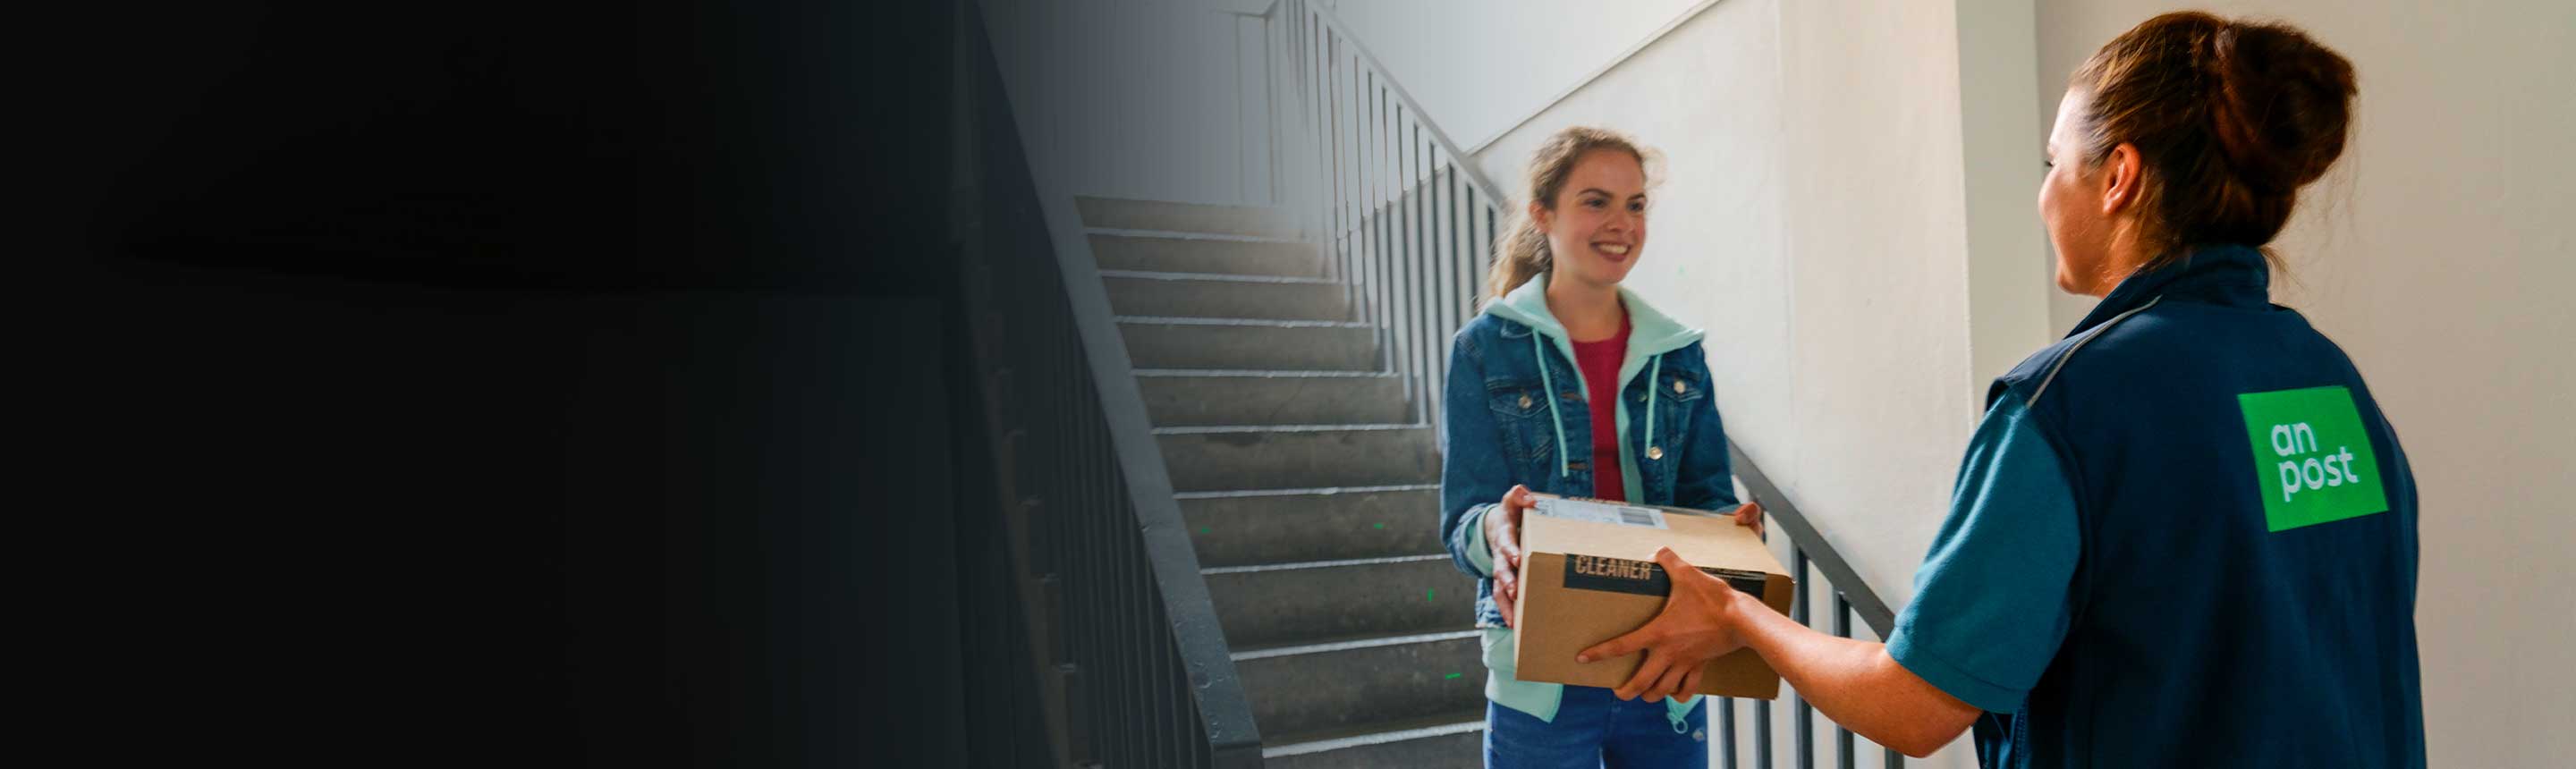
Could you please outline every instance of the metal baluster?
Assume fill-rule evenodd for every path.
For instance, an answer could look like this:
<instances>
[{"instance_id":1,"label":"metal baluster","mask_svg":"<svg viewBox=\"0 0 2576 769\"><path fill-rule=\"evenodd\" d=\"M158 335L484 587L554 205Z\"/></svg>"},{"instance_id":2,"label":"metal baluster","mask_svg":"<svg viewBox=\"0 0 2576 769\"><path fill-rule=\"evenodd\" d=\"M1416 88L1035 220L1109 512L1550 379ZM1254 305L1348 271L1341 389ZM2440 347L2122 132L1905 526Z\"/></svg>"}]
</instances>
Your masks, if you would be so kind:
<instances>
[{"instance_id":1,"label":"metal baluster","mask_svg":"<svg viewBox=\"0 0 2576 769\"><path fill-rule=\"evenodd\" d=\"M1418 209L1413 172L1419 160L1418 128L1413 128L1414 136L1408 137L1405 130L1411 127L1403 107L1399 105L1396 110L1398 118L1400 157L1411 155L1400 162L1401 190L1399 194L1399 252L1405 256L1399 266L1399 284L1403 286L1402 337L1400 348L1403 355L1402 364L1406 371L1407 397L1417 404L1422 404L1417 388L1422 381L1418 364L1418 314L1422 296L1416 268L1419 262L1418 239Z\"/></svg>"},{"instance_id":2,"label":"metal baluster","mask_svg":"<svg viewBox=\"0 0 2576 769\"><path fill-rule=\"evenodd\" d=\"M1468 203L1468 219L1466 223L1466 234L1469 244L1469 256L1468 269L1473 289L1471 306L1480 306L1488 295L1486 281L1493 254L1490 232L1492 212L1498 209L1498 203L1483 198L1480 188L1470 184L1464 186ZM1480 218L1488 222L1484 228L1477 227Z\"/></svg>"},{"instance_id":3,"label":"metal baluster","mask_svg":"<svg viewBox=\"0 0 2576 769\"><path fill-rule=\"evenodd\" d=\"M1283 124L1278 113L1278 87L1281 74L1276 63L1278 58L1273 51L1273 39L1285 32L1273 24L1265 13L1261 23L1261 71L1264 102L1263 127L1268 148L1265 154L1269 164L1265 172L1268 187L1263 200L1270 205L1277 206L1285 203L1281 190L1282 180L1280 154L1285 143L1277 131ZM1243 56L1239 51L1235 57L1239 67Z\"/></svg>"},{"instance_id":4,"label":"metal baluster","mask_svg":"<svg viewBox=\"0 0 2576 769\"><path fill-rule=\"evenodd\" d=\"M1735 723L1736 715L1733 697L1719 697L1714 700L1718 706L1712 714L1723 713L1718 725L1718 744L1720 749L1721 769L1737 769L1738 763Z\"/></svg>"},{"instance_id":5,"label":"metal baluster","mask_svg":"<svg viewBox=\"0 0 2576 769\"><path fill-rule=\"evenodd\" d=\"M1794 715L1794 730L1797 740L1795 757L1797 769L1813 769L1814 761L1813 720L1814 710L1811 703L1799 691L1797 709ZM1809 598L1812 579L1810 573L1808 557L1804 548L1793 545L1793 570L1796 587L1794 592L1793 619L1803 625L1810 626Z\"/></svg>"},{"instance_id":6,"label":"metal baluster","mask_svg":"<svg viewBox=\"0 0 2576 769\"><path fill-rule=\"evenodd\" d=\"M1086 610L1079 616L1103 618L1098 622L1086 622L1089 641L1078 663L1084 679L1085 708L1093 757L1108 758L1116 749L1107 713L1102 712L1114 690L1117 674L1107 658L1116 647L1116 617L1101 586L1106 564L1091 558L1068 558L1083 565L1074 575ZM1105 552L1101 529L1093 518L1091 501L1066 494L1060 496L1078 519L1080 551ZM1068 338L1062 350L1044 353L1060 362L1073 360L1079 338ZM1060 403L1048 411L1049 422L1061 422L1073 409L1067 398L1056 398ZM1061 434L1050 424L1044 442L1056 445ZM1056 366L1063 381L1077 379L1065 366ZM1071 446L1050 445L1050 451L1064 451ZM1069 327L1059 335L1073 337ZM1047 494L1066 490L1049 488Z\"/></svg>"},{"instance_id":7,"label":"metal baluster","mask_svg":"<svg viewBox=\"0 0 2576 769\"><path fill-rule=\"evenodd\" d=\"M1303 11L1304 2L1300 0L1300 18L1307 22L1307 47L1303 49L1308 59L1306 66L1313 80L1311 107L1317 126L1314 143L1318 152L1328 157L1318 159L1317 166L1329 176L1314 193L1327 203L1320 240L1329 276L1344 283L1345 307L1349 305L1347 290L1347 275L1338 271L1337 253L1333 244L1337 241L1339 212L1338 171L1339 158L1330 95L1333 85L1332 60L1328 43L1329 31L1321 28L1321 19Z\"/></svg>"},{"instance_id":8,"label":"metal baluster","mask_svg":"<svg viewBox=\"0 0 2576 769\"><path fill-rule=\"evenodd\" d=\"M1340 220L1334 236L1340 253L1342 274L1338 277L1346 283L1346 293L1359 313L1358 320L1368 320L1368 310L1361 298L1358 244L1352 234L1360 224L1355 205L1360 193L1357 182L1359 169L1356 162L1358 117L1354 109L1356 102L1349 95L1356 92L1357 81L1355 70L1349 91L1342 87L1343 78L1334 77L1333 110L1336 116L1335 136L1336 146L1336 210ZM1331 60L1338 67L1343 59L1337 52Z\"/></svg>"},{"instance_id":9,"label":"metal baluster","mask_svg":"<svg viewBox=\"0 0 2576 769\"><path fill-rule=\"evenodd\" d=\"M1367 158L1365 135L1367 104L1363 96L1362 75L1354 58L1351 62L1351 85L1343 94L1343 111L1347 116L1350 141L1346 154L1350 166L1349 197L1346 207L1348 220L1343 236L1350 251L1350 273L1358 303L1363 309L1363 321L1375 322L1376 307L1369 294L1375 290L1375 282L1368 274L1368 247L1362 234L1368 225L1366 172Z\"/></svg>"},{"instance_id":10,"label":"metal baluster","mask_svg":"<svg viewBox=\"0 0 2576 769\"><path fill-rule=\"evenodd\" d=\"M1460 236L1460 217L1464 210L1460 206L1457 181L1458 176L1457 165L1461 160L1453 156L1451 160L1452 169L1446 182L1447 202L1444 209L1448 217L1449 246L1447 262L1453 279L1451 302L1443 308L1450 322L1444 329L1441 380L1445 383L1450 372L1445 343L1463 324L1465 317L1456 305L1457 298L1470 289L1459 266L1468 256ZM1435 430L1445 429L1445 423L1435 423ZM1430 417L1423 422L1434 422Z\"/></svg>"},{"instance_id":11,"label":"metal baluster","mask_svg":"<svg viewBox=\"0 0 2576 769\"><path fill-rule=\"evenodd\" d=\"M1448 260L1443 260L1443 251L1440 247L1440 147L1422 143L1422 155L1427 161L1422 171L1422 224L1427 230L1422 236L1422 279L1431 289L1422 295L1422 343L1422 397L1432 409L1440 409L1440 383L1449 380L1439 371L1448 360L1448 333Z\"/></svg>"},{"instance_id":12,"label":"metal baluster","mask_svg":"<svg viewBox=\"0 0 2576 769\"><path fill-rule=\"evenodd\" d=\"M1316 124L1314 144L1319 155L1315 163L1325 178L1314 194L1326 205L1319 238L1328 275L1347 284L1346 276L1338 272L1337 253L1334 248L1338 230L1338 149L1334 133L1330 94L1333 82L1328 30L1320 29L1320 19L1301 11L1299 17L1307 22L1306 67L1313 81L1310 105Z\"/></svg>"},{"instance_id":13,"label":"metal baluster","mask_svg":"<svg viewBox=\"0 0 2576 769\"><path fill-rule=\"evenodd\" d=\"M1368 294L1375 290L1375 282L1368 274L1369 247L1362 234L1368 226L1367 207L1367 103L1363 95L1363 76L1354 58L1348 62L1351 66L1351 83L1344 95L1343 111L1348 115L1350 144L1346 152L1350 165L1350 198L1347 204L1348 220L1344 236L1351 251L1351 276L1364 311L1364 320L1374 321L1377 309Z\"/></svg>"},{"instance_id":14,"label":"metal baluster","mask_svg":"<svg viewBox=\"0 0 2576 769\"><path fill-rule=\"evenodd\" d=\"M1327 199L1326 227L1322 240L1328 267L1332 270L1332 276L1344 284L1345 304L1349 304L1349 281L1347 272L1342 269L1340 243L1342 192L1341 147L1337 103L1333 97L1338 85L1330 30L1320 30L1316 36L1317 58L1316 66L1318 83L1316 110L1323 123L1323 135L1318 143L1328 157L1322 164L1329 178L1319 193Z\"/></svg>"},{"instance_id":15,"label":"metal baluster","mask_svg":"<svg viewBox=\"0 0 2576 769\"><path fill-rule=\"evenodd\" d=\"M1486 242L1492 245L1498 238L1498 219L1502 212L1502 206L1506 205L1506 201L1499 200L1493 201L1495 206L1487 211L1486 222ZM1500 252L1489 252L1487 260L1497 259L1501 257ZM1504 287L1507 292L1512 287Z\"/></svg>"},{"instance_id":16,"label":"metal baluster","mask_svg":"<svg viewBox=\"0 0 2576 769\"><path fill-rule=\"evenodd\" d=\"M1429 409L1430 369L1427 363L1429 304L1433 295L1426 282L1429 253L1424 216L1427 210L1427 195L1430 186L1421 174L1428 148L1422 141L1418 123L1413 126L1409 144L1414 150L1414 163L1408 167L1408 186L1411 190L1411 216L1413 223L1413 249L1407 270L1413 287L1409 327L1410 347L1408 364L1414 370L1420 408Z\"/></svg>"},{"instance_id":17,"label":"metal baluster","mask_svg":"<svg viewBox=\"0 0 2576 769\"><path fill-rule=\"evenodd\" d=\"M1178 759L1167 752L1179 741L1166 731L1179 720L1175 712L1175 698L1171 697L1170 660L1173 655L1170 632L1158 632L1162 627L1151 600L1142 601L1146 622L1141 626L1149 643L1141 667L1149 673L1154 718L1148 720L1144 736L1150 751L1144 759L1157 765L1170 766L1178 764ZM1138 596L1149 596L1155 592L1154 580L1148 575L1138 579Z\"/></svg>"},{"instance_id":18,"label":"metal baluster","mask_svg":"<svg viewBox=\"0 0 2576 769\"><path fill-rule=\"evenodd\" d=\"M1370 96L1375 106L1373 125L1373 154L1378 155L1372 181L1377 193L1372 204L1372 218L1375 223L1372 233L1372 242L1378 256L1373 271L1378 282L1377 296L1381 312L1376 334L1381 370L1397 370L1393 334L1395 293L1393 283L1394 269L1392 265L1394 238L1389 229L1392 219L1390 215L1393 139L1392 114L1387 105L1387 92L1377 84L1373 72L1370 76Z\"/></svg>"},{"instance_id":19,"label":"metal baluster","mask_svg":"<svg viewBox=\"0 0 2576 769\"><path fill-rule=\"evenodd\" d=\"M1382 263L1387 313L1384 329L1384 359L1389 370L1403 374L1400 333L1404 300L1400 278L1402 254L1400 170L1401 158L1400 107L1394 106L1390 91L1379 84L1375 92L1381 104L1381 149L1384 163L1380 166L1381 212L1380 242L1385 258Z\"/></svg>"},{"instance_id":20,"label":"metal baluster","mask_svg":"<svg viewBox=\"0 0 2576 769\"><path fill-rule=\"evenodd\" d=\"M1405 127L1413 132L1404 138L1404 148L1415 154L1404 166L1404 217L1412 226L1412 232L1404 241L1404 368L1409 386L1403 395L1415 404L1430 404L1418 391L1431 377L1422 372L1422 294L1422 192L1413 168L1422 165L1422 127L1417 122ZM1404 113L1404 108L1396 108L1396 113Z\"/></svg>"},{"instance_id":21,"label":"metal baluster","mask_svg":"<svg viewBox=\"0 0 2576 769\"><path fill-rule=\"evenodd\" d=\"M1138 636L1138 600L1133 585L1138 581L1135 568L1137 557L1126 527L1109 526L1104 528L1114 555L1111 562L1115 565L1110 583L1115 617L1122 632L1121 642L1115 652L1116 664L1112 672L1119 684L1119 696L1113 701L1121 703L1136 703L1141 693L1137 684L1140 674L1136 660L1137 650L1145 643ZM1140 761L1141 747L1136 729L1124 728L1130 722L1126 719L1117 719L1122 739L1118 755L1121 763Z\"/></svg>"},{"instance_id":22,"label":"metal baluster","mask_svg":"<svg viewBox=\"0 0 2576 769\"><path fill-rule=\"evenodd\" d=\"M1373 78L1361 68L1361 63L1355 59L1353 63L1359 86L1354 90L1364 122L1360 126L1361 133L1358 159L1361 176L1360 239L1365 262L1362 268L1367 280L1366 297L1370 307L1371 339L1376 340L1376 326L1382 326L1384 321L1382 282L1379 267L1381 252L1377 238L1378 216L1376 159L1377 149L1378 101L1373 95Z\"/></svg>"},{"instance_id":23,"label":"metal baluster","mask_svg":"<svg viewBox=\"0 0 2576 769\"><path fill-rule=\"evenodd\" d=\"M1382 277L1378 272L1383 253L1376 237L1379 225L1377 192L1378 102L1374 97L1373 78L1360 67L1360 62L1354 59L1354 70L1360 82L1354 92L1364 121L1359 128L1360 210L1361 246L1367 283L1367 292L1372 325L1383 325Z\"/></svg>"},{"instance_id":24,"label":"metal baluster","mask_svg":"<svg viewBox=\"0 0 2576 769\"><path fill-rule=\"evenodd\" d=\"M1757 764L1764 769L1769 769L1773 766L1772 753L1772 732L1770 720L1770 701L1762 700L1754 702L1757 734L1756 755ZM1760 536L1767 545L1768 537L1767 532Z\"/></svg>"},{"instance_id":25,"label":"metal baluster","mask_svg":"<svg viewBox=\"0 0 2576 769\"><path fill-rule=\"evenodd\" d=\"M1765 769L1770 769L1773 765L1772 753L1771 702L1767 700L1758 700L1753 703L1755 713L1756 765Z\"/></svg>"},{"instance_id":26,"label":"metal baluster","mask_svg":"<svg viewBox=\"0 0 2576 769\"><path fill-rule=\"evenodd\" d=\"M1836 723L1837 769L1855 769L1855 736L1852 731ZM1852 609L1848 598L1838 589L1834 596L1834 610L1833 632L1837 637L1852 638L1851 623Z\"/></svg>"}]
</instances>

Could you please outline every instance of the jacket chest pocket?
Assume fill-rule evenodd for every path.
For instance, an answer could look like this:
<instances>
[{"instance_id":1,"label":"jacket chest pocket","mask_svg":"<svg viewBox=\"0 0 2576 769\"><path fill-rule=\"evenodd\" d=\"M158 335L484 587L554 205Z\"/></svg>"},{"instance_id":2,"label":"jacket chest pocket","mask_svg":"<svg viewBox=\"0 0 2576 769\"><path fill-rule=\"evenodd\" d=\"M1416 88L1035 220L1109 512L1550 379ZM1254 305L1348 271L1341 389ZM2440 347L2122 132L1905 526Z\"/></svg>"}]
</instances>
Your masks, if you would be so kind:
<instances>
[{"instance_id":1,"label":"jacket chest pocket","mask_svg":"<svg viewBox=\"0 0 2576 769\"><path fill-rule=\"evenodd\" d=\"M1655 432L1654 445L1647 448L1649 459L1659 460L1678 453L1689 442L1688 430L1695 409L1711 407L1705 403L1707 391L1689 372L1666 371L1648 385L1657 389L1650 394L1641 393L1635 397L1641 407L1650 400L1654 405Z\"/></svg>"},{"instance_id":2,"label":"jacket chest pocket","mask_svg":"<svg viewBox=\"0 0 2576 769\"><path fill-rule=\"evenodd\" d=\"M1704 399L1706 392L1705 388L1692 381L1692 377L1687 372L1665 372L1656 385L1662 388L1658 394L1658 399L1678 404L1691 403Z\"/></svg>"},{"instance_id":3,"label":"jacket chest pocket","mask_svg":"<svg viewBox=\"0 0 2576 769\"><path fill-rule=\"evenodd\" d=\"M1499 380L1487 382L1490 407L1494 415L1506 455L1515 461L1526 462L1536 457L1554 455L1555 430L1549 423L1550 417L1547 395L1537 382L1523 382L1512 380Z\"/></svg>"}]
</instances>

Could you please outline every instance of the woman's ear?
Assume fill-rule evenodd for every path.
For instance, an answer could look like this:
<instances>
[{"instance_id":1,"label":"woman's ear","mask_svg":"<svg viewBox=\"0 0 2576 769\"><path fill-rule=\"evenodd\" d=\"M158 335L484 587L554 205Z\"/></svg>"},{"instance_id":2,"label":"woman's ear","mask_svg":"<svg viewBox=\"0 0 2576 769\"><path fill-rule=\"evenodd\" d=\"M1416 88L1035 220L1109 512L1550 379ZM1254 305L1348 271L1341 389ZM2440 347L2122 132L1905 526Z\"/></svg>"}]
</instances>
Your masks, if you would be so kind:
<instances>
[{"instance_id":1,"label":"woman's ear","mask_svg":"<svg viewBox=\"0 0 2576 769\"><path fill-rule=\"evenodd\" d=\"M1537 230L1544 234L1550 232L1552 212L1534 201L1528 204L1528 213Z\"/></svg>"},{"instance_id":2,"label":"woman's ear","mask_svg":"<svg viewBox=\"0 0 2576 769\"><path fill-rule=\"evenodd\" d=\"M2115 145L2099 167L2102 175L2101 212L2106 216L2115 216L2137 202L2143 181L2143 160L2136 147L2128 142Z\"/></svg>"}]
</instances>

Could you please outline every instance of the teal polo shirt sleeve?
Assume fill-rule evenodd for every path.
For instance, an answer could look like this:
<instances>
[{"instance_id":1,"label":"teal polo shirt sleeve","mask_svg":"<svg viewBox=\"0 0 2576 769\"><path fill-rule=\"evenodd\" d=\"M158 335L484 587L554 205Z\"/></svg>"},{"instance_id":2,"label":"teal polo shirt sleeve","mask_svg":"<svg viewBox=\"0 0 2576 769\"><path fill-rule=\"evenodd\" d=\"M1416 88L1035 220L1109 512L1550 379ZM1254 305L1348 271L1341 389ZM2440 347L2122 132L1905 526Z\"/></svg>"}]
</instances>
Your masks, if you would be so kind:
<instances>
[{"instance_id":1,"label":"teal polo shirt sleeve","mask_svg":"<svg viewBox=\"0 0 2576 769\"><path fill-rule=\"evenodd\" d=\"M1955 486L1950 509L1915 579L1916 595L1897 618L1886 649L1900 665L1950 695L1989 712L2016 713L2060 647L2069 626L2069 588L2080 553L2080 535L2072 490L2052 446L2040 435L2019 399L2003 398L1990 409L1972 437Z\"/></svg>"}]
</instances>

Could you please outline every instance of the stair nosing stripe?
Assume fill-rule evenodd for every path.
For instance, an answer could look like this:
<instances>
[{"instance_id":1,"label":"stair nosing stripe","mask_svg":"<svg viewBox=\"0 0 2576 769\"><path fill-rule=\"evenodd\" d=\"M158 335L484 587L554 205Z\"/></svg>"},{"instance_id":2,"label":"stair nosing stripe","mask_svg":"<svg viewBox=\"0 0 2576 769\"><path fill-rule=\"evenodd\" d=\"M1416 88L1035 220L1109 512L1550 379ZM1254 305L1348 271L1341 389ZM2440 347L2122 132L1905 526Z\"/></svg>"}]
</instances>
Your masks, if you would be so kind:
<instances>
[{"instance_id":1,"label":"stair nosing stripe","mask_svg":"<svg viewBox=\"0 0 2576 769\"><path fill-rule=\"evenodd\" d=\"M1340 281L1332 278L1246 274L1211 273L1102 269L1097 272L1104 279L1125 279L1179 282L1216 282L1267 285L1311 285L1332 286L1341 285Z\"/></svg>"},{"instance_id":2,"label":"stair nosing stripe","mask_svg":"<svg viewBox=\"0 0 2576 769\"><path fill-rule=\"evenodd\" d=\"M1230 656L1233 661L1243 662L1278 657L1306 655L1350 650L1467 639L1477 637L1482 632L1479 628L1470 630L1383 637L1232 652Z\"/></svg>"},{"instance_id":3,"label":"stair nosing stripe","mask_svg":"<svg viewBox=\"0 0 2576 769\"><path fill-rule=\"evenodd\" d=\"M1277 370L1255 369L1191 369L1158 368L1132 370L1138 378L1230 378L1259 379L1309 378L1358 379L1362 378L1381 379L1392 379L1398 376L1397 372L1361 370Z\"/></svg>"},{"instance_id":4,"label":"stair nosing stripe","mask_svg":"<svg viewBox=\"0 0 2576 769\"><path fill-rule=\"evenodd\" d=\"M1428 429L1430 425L1423 423L1357 423L1351 424L1228 425L1155 427L1150 431L1155 435L1196 435L1241 432L1266 432L1305 433L1347 431L1384 431Z\"/></svg>"},{"instance_id":5,"label":"stair nosing stripe","mask_svg":"<svg viewBox=\"0 0 2576 769\"><path fill-rule=\"evenodd\" d=\"M1245 566L1207 567L1201 569L1202 576L1288 571L1355 566L1426 562L1446 559L1450 557L1445 552L1413 555L1249 565Z\"/></svg>"},{"instance_id":6,"label":"stair nosing stripe","mask_svg":"<svg viewBox=\"0 0 2576 769\"><path fill-rule=\"evenodd\" d=\"M1105 227L1085 226L1085 235L1170 240L1286 244L1301 245L1312 245L1302 238L1290 236L1258 235L1176 230Z\"/></svg>"},{"instance_id":7,"label":"stair nosing stripe","mask_svg":"<svg viewBox=\"0 0 2576 769\"><path fill-rule=\"evenodd\" d=\"M1285 744L1274 747L1265 747L1262 754L1265 759L1324 752L1356 747L1363 747L1482 731L1487 724L1483 719L1447 724L1357 735L1345 737Z\"/></svg>"},{"instance_id":8,"label":"stair nosing stripe","mask_svg":"<svg viewBox=\"0 0 2576 769\"><path fill-rule=\"evenodd\" d=\"M1181 316L1113 316L1114 322L1121 324L1286 328L1336 328L1375 329L1374 325L1366 322L1290 319L1233 318Z\"/></svg>"},{"instance_id":9,"label":"stair nosing stripe","mask_svg":"<svg viewBox=\"0 0 2576 769\"><path fill-rule=\"evenodd\" d=\"M1365 486L1299 487L1269 489L1175 492L1174 497L1181 500L1243 498L1278 496L1356 494L1411 491L1437 491L1441 486L1436 483L1394 484Z\"/></svg>"}]
</instances>

